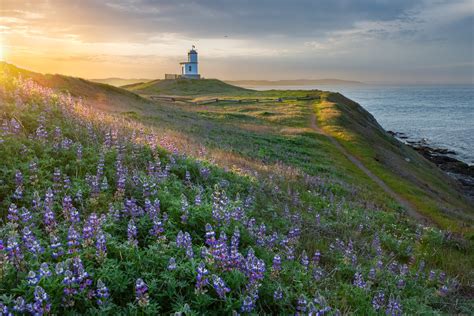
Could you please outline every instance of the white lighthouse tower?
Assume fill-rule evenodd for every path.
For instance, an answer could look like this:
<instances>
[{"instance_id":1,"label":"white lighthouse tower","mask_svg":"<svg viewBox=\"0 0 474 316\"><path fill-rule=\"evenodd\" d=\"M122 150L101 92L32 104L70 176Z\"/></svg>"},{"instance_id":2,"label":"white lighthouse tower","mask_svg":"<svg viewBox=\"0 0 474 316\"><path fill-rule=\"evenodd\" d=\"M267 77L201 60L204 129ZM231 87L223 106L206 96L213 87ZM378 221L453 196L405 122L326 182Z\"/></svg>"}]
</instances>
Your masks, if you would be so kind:
<instances>
[{"instance_id":1,"label":"white lighthouse tower","mask_svg":"<svg viewBox=\"0 0 474 316\"><path fill-rule=\"evenodd\" d=\"M200 75L198 71L198 54L196 50L194 44L191 49L188 53L188 59L186 62L182 62L180 63L182 72L181 71L181 76L185 78L194 79L200 79Z\"/></svg>"}]
</instances>

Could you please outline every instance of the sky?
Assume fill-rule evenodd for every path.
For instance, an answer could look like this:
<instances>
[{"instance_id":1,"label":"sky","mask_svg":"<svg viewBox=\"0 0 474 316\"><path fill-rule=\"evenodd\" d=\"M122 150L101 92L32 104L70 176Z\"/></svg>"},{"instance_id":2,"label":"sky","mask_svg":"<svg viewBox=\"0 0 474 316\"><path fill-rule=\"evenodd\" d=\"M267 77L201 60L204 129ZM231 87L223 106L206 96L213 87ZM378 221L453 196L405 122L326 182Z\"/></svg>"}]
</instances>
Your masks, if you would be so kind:
<instances>
[{"instance_id":1,"label":"sky","mask_svg":"<svg viewBox=\"0 0 474 316\"><path fill-rule=\"evenodd\" d=\"M87 78L163 78L164 73L180 73L179 62L186 59L188 50L195 44L199 54L200 73L205 77L231 80L242 79L310 79L331 78L386 83L474 83L474 0L222 0L0 0L0 58L21 67L44 73L58 73Z\"/></svg>"}]
</instances>

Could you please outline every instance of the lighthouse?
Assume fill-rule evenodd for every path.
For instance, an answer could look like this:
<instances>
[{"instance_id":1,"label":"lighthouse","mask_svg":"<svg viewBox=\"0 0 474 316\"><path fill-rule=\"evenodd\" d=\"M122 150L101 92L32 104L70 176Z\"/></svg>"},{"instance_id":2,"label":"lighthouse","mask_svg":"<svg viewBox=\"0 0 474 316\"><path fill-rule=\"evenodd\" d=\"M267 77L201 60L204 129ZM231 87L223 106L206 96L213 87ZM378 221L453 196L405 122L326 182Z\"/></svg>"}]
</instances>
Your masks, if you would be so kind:
<instances>
[{"instance_id":1,"label":"lighthouse","mask_svg":"<svg viewBox=\"0 0 474 316\"><path fill-rule=\"evenodd\" d=\"M190 79L200 79L200 75L198 71L198 54L196 50L194 44L191 49L188 53L188 59L186 62L182 62L180 63L181 67L181 77L187 78Z\"/></svg>"}]
</instances>

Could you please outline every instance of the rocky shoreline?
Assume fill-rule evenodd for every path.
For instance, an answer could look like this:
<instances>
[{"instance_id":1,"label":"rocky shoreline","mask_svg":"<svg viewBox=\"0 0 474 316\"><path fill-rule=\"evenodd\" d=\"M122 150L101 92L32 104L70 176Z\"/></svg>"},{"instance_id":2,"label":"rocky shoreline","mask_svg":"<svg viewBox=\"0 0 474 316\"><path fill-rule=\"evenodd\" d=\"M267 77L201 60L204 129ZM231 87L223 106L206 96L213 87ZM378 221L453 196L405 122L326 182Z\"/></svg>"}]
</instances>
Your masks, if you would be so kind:
<instances>
[{"instance_id":1,"label":"rocky shoreline","mask_svg":"<svg viewBox=\"0 0 474 316\"><path fill-rule=\"evenodd\" d=\"M474 166L471 166L464 162L456 158L457 152L444 148L434 147L427 142L427 140L423 139L415 141L410 139L406 134L400 132L388 131L388 133L406 144L410 146L421 154L427 159L436 164L439 168L458 181L466 195L472 200L474 201Z\"/></svg>"}]
</instances>

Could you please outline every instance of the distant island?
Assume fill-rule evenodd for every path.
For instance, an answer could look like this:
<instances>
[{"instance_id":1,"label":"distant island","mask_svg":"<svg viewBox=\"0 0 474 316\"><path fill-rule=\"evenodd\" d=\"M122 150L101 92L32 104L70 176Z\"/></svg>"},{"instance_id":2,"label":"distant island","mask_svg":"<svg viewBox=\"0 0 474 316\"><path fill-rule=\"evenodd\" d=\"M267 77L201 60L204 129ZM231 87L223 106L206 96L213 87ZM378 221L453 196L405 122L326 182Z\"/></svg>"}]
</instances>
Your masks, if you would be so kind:
<instances>
[{"instance_id":1,"label":"distant island","mask_svg":"<svg viewBox=\"0 0 474 316\"><path fill-rule=\"evenodd\" d=\"M358 81L345 80L337 79L297 79L293 80L234 80L236 81L227 80L224 82L235 85L246 86L284 86L315 85L362 85L365 83Z\"/></svg>"}]
</instances>

